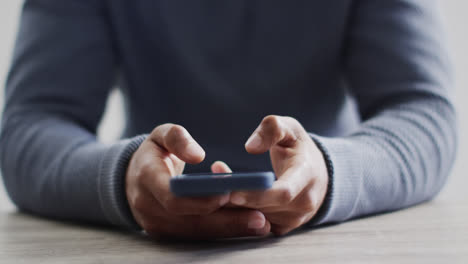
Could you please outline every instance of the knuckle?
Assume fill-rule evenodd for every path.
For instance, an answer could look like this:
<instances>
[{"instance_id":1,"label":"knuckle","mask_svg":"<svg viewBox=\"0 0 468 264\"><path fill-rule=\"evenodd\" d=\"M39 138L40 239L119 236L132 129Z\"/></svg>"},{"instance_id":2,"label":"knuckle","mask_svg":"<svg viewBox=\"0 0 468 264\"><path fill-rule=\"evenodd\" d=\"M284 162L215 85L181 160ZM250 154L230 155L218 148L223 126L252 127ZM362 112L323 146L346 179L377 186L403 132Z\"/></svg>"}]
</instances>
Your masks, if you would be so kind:
<instances>
[{"instance_id":1,"label":"knuckle","mask_svg":"<svg viewBox=\"0 0 468 264\"><path fill-rule=\"evenodd\" d=\"M173 125L169 130L167 133L165 140L168 146L177 149L174 151L181 151L183 147L189 143L189 139L188 132L182 126L178 125Z\"/></svg>"},{"instance_id":2,"label":"knuckle","mask_svg":"<svg viewBox=\"0 0 468 264\"><path fill-rule=\"evenodd\" d=\"M263 136L268 136L273 138L276 139L282 138L284 133L281 122L280 117L275 115L269 115L263 119L261 126L263 128L258 132Z\"/></svg>"},{"instance_id":3,"label":"knuckle","mask_svg":"<svg viewBox=\"0 0 468 264\"><path fill-rule=\"evenodd\" d=\"M290 187L287 185L285 186L279 190L279 199L282 204L286 204L291 202L292 201L294 197L293 198L293 193L291 187Z\"/></svg>"},{"instance_id":4,"label":"knuckle","mask_svg":"<svg viewBox=\"0 0 468 264\"><path fill-rule=\"evenodd\" d=\"M285 116L284 118L290 123L296 125L300 125L300 123L296 118L289 116Z\"/></svg>"},{"instance_id":5,"label":"knuckle","mask_svg":"<svg viewBox=\"0 0 468 264\"><path fill-rule=\"evenodd\" d=\"M312 201L310 201L305 203L301 206L300 210L303 212L311 212L316 211L315 209L316 207Z\"/></svg>"},{"instance_id":6,"label":"knuckle","mask_svg":"<svg viewBox=\"0 0 468 264\"><path fill-rule=\"evenodd\" d=\"M137 194L131 199L130 203L134 209L140 212L143 212L148 209L148 207L146 199L143 195L139 194Z\"/></svg>"},{"instance_id":7,"label":"knuckle","mask_svg":"<svg viewBox=\"0 0 468 264\"><path fill-rule=\"evenodd\" d=\"M315 196L310 194L306 196L304 207L303 206L304 211L309 212L316 211L318 207L318 198L317 200Z\"/></svg>"},{"instance_id":8,"label":"knuckle","mask_svg":"<svg viewBox=\"0 0 468 264\"><path fill-rule=\"evenodd\" d=\"M167 133L168 133L167 136L174 138L182 138L184 136L185 132L185 128L182 127L182 126L175 124L173 124L170 128Z\"/></svg>"},{"instance_id":9,"label":"knuckle","mask_svg":"<svg viewBox=\"0 0 468 264\"><path fill-rule=\"evenodd\" d=\"M166 124L162 124L155 127L151 133L153 135L158 135L162 133L162 131L163 131L168 127L172 126L174 124L170 123L164 123Z\"/></svg>"},{"instance_id":10,"label":"knuckle","mask_svg":"<svg viewBox=\"0 0 468 264\"><path fill-rule=\"evenodd\" d=\"M280 123L279 116L273 115L267 115L262 121L263 126L272 130L274 129L278 129L280 125Z\"/></svg>"}]
</instances>

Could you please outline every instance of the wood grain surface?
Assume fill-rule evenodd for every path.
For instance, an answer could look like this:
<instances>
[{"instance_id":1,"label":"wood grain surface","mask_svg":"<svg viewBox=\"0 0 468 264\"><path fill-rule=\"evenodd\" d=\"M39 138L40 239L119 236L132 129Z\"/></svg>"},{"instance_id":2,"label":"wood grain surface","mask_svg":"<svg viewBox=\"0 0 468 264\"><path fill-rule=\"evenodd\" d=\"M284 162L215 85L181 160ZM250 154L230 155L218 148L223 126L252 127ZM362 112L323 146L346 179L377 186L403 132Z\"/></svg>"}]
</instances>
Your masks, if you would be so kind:
<instances>
[{"instance_id":1,"label":"wood grain surface","mask_svg":"<svg viewBox=\"0 0 468 264\"><path fill-rule=\"evenodd\" d=\"M431 202L404 210L360 219L338 225L300 231L288 236L278 238L273 236L262 239L239 239L205 242L155 241L140 234L124 232L104 227L89 226L44 219L17 212L11 209L0 211L0 263L237 263L403 263L468 263L468 204L465 196L453 195L448 190L445 195Z\"/></svg>"}]
</instances>

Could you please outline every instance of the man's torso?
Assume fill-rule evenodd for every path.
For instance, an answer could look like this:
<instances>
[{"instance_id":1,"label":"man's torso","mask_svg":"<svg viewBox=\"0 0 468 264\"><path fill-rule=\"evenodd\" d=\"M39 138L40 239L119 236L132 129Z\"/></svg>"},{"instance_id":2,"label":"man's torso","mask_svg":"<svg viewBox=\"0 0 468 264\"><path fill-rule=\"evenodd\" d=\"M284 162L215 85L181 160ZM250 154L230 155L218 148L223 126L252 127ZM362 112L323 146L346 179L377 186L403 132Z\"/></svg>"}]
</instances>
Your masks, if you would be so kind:
<instances>
[{"instance_id":1,"label":"man's torso","mask_svg":"<svg viewBox=\"0 0 468 264\"><path fill-rule=\"evenodd\" d=\"M110 0L107 8L111 33L121 66L122 80L120 84L126 98L128 115L126 135L147 133L158 124L170 122L183 125L207 152L207 160L200 166L188 170L206 170L213 160L223 160L238 170L269 169L268 156L252 157L246 153L244 147L245 140L267 114L287 115L297 118L309 132L325 135L340 135L348 133L358 121L354 108L348 102L342 76L342 63L351 13L351 0L319 2L315 1L178 1Z\"/></svg>"}]
</instances>

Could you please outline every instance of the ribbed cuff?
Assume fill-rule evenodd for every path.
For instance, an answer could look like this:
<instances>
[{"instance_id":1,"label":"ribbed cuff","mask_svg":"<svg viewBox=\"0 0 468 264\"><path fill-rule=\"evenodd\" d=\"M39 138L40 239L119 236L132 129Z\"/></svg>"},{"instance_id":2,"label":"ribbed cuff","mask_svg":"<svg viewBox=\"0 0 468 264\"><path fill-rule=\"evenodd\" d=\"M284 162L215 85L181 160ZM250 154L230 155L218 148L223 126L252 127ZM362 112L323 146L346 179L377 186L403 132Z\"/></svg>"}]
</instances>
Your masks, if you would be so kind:
<instances>
[{"instance_id":1,"label":"ribbed cuff","mask_svg":"<svg viewBox=\"0 0 468 264\"><path fill-rule=\"evenodd\" d=\"M360 190L362 177L361 156L361 149L358 144L350 139L342 138L328 138L310 134L311 137L322 152L327 166L329 177L329 181L328 190L324 201L318 212L307 225L318 225L328 223L335 223L344 221L350 218L356 204Z\"/></svg>"},{"instance_id":2,"label":"ribbed cuff","mask_svg":"<svg viewBox=\"0 0 468 264\"><path fill-rule=\"evenodd\" d=\"M100 164L99 172L98 187L101 207L108 221L114 225L136 230L140 230L141 228L134 219L128 204L125 191L125 177L128 164L133 154L145 139L147 135L142 135L131 139L123 140L110 147Z\"/></svg>"}]
</instances>

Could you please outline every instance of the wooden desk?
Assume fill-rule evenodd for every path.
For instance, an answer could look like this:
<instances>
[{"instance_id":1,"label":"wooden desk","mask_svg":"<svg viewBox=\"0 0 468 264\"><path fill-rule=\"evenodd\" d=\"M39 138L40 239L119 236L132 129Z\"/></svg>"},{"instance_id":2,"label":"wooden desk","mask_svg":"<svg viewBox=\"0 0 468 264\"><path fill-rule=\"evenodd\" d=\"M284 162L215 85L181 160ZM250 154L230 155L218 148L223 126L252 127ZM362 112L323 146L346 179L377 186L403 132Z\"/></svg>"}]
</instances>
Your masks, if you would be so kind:
<instances>
[{"instance_id":1,"label":"wooden desk","mask_svg":"<svg viewBox=\"0 0 468 264\"><path fill-rule=\"evenodd\" d=\"M283 238L249 239L212 242L181 242L153 241L140 235L125 233L113 230L52 221L15 212L11 207L0 212L0 263L184 263L188 262L203 263L348 263L468 263L468 200L463 192L454 192L465 188L459 184L452 184L442 195L432 202L397 212L366 218L323 228L299 232Z\"/></svg>"}]
</instances>

